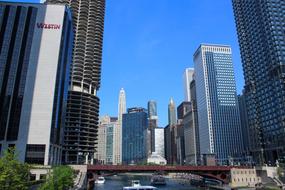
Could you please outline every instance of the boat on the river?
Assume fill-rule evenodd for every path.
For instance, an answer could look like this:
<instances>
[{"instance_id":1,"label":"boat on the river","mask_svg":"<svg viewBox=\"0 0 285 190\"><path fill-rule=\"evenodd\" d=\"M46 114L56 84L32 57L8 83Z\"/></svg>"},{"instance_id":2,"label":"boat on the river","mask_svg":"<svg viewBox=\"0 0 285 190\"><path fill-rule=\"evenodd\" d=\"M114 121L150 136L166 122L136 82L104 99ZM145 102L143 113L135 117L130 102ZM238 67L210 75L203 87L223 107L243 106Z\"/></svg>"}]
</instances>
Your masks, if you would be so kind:
<instances>
[{"instance_id":1,"label":"boat on the river","mask_svg":"<svg viewBox=\"0 0 285 190\"><path fill-rule=\"evenodd\" d=\"M141 185L139 180L132 180L131 182L131 186L134 187L142 186Z\"/></svg>"},{"instance_id":2,"label":"boat on the river","mask_svg":"<svg viewBox=\"0 0 285 190\"><path fill-rule=\"evenodd\" d=\"M96 185L97 184L104 184L105 182L105 178L103 176L101 176L99 177L95 180Z\"/></svg>"},{"instance_id":3,"label":"boat on the river","mask_svg":"<svg viewBox=\"0 0 285 190\"><path fill-rule=\"evenodd\" d=\"M151 179L151 185L166 185L166 181L164 177L161 175L153 175Z\"/></svg>"},{"instance_id":4,"label":"boat on the river","mask_svg":"<svg viewBox=\"0 0 285 190\"><path fill-rule=\"evenodd\" d=\"M123 187L123 190L157 190L157 188L152 186L137 186L135 187L132 186L128 187Z\"/></svg>"},{"instance_id":5,"label":"boat on the river","mask_svg":"<svg viewBox=\"0 0 285 190\"><path fill-rule=\"evenodd\" d=\"M123 187L123 190L157 190L157 188L152 186L143 186L141 185L139 180L132 180L131 182L132 186Z\"/></svg>"}]
</instances>

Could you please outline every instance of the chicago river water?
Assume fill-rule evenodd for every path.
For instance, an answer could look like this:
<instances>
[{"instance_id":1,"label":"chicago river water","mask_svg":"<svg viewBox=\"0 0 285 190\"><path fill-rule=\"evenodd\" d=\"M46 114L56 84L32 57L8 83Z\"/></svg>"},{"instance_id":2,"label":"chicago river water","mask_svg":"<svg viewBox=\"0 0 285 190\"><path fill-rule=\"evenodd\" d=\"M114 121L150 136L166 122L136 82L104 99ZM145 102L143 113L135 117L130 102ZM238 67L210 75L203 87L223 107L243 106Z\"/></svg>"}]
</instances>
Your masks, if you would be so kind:
<instances>
[{"instance_id":1,"label":"chicago river water","mask_svg":"<svg viewBox=\"0 0 285 190\"><path fill-rule=\"evenodd\" d=\"M94 189L95 190L122 190L124 186L130 186L131 179L132 180L140 180L141 185L150 185L151 175L149 174L144 175L140 174L141 175L127 174L120 174L116 176L113 176L105 177L105 181L106 180L104 184L95 184ZM206 188L201 188L189 185L190 184L183 184L181 181L173 179L168 178L166 179L167 185L162 186L158 186L156 187L160 190L201 190Z\"/></svg>"}]
</instances>

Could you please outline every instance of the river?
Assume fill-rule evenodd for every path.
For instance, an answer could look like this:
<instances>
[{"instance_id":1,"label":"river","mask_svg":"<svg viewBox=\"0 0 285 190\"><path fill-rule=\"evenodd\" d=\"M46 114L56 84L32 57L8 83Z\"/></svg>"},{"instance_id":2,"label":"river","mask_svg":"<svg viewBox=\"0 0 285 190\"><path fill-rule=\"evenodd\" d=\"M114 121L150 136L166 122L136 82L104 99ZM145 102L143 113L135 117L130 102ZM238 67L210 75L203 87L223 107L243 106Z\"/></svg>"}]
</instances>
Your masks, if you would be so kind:
<instances>
[{"instance_id":1,"label":"river","mask_svg":"<svg viewBox=\"0 0 285 190\"><path fill-rule=\"evenodd\" d=\"M121 175L105 177L106 181L105 180L105 184L95 184L94 189L95 190L121 190L125 186L130 186L130 181L133 180L140 180L141 185L150 185L150 183L151 175L149 174L142 175L126 174L119 174ZM201 190L204 188L200 188L186 184L183 185L182 183L176 180L167 178L169 179L166 179L167 183L167 185L163 186L157 186L159 190Z\"/></svg>"}]
</instances>

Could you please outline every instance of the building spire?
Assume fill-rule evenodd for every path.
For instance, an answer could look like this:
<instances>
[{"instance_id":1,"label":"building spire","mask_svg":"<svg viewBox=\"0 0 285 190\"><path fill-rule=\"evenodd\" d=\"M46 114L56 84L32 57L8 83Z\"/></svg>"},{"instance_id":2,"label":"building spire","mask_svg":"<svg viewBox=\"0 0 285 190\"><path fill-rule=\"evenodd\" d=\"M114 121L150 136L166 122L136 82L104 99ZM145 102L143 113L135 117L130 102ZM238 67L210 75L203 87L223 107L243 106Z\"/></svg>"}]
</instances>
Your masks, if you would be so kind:
<instances>
[{"instance_id":1,"label":"building spire","mask_svg":"<svg viewBox=\"0 0 285 190\"><path fill-rule=\"evenodd\" d=\"M118 121L119 125L122 125L122 116L125 112L126 114L126 96L125 91L122 87L119 93L119 97L118 110Z\"/></svg>"}]
</instances>

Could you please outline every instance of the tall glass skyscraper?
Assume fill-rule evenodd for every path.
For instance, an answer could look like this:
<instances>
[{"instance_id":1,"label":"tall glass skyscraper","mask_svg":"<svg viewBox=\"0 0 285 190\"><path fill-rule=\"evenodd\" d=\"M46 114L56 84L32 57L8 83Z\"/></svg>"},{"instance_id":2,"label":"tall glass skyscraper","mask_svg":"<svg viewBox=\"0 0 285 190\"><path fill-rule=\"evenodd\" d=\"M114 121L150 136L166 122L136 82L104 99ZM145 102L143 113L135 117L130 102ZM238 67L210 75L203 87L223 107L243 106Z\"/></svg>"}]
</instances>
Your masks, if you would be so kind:
<instances>
[{"instance_id":1,"label":"tall glass skyscraper","mask_svg":"<svg viewBox=\"0 0 285 190\"><path fill-rule=\"evenodd\" d=\"M99 103L99 99L97 95L100 85L101 72L102 52L103 35L104 27L105 0L47 0L47 3L66 4L70 6L72 11L75 35L73 58L73 62L71 72L71 84L68 96L68 100L65 125L66 123L66 127L64 133L64 163L77 164L84 163L87 156L89 160L94 157L95 145L97 134L98 121Z\"/></svg>"},{"instance_id":2,"label":"tall glass skyscraper","mask_svg":"<svg viewBox=\"0 0 285 190\"><path fill-rule=\"evenodd\" d=\"M130 108L129 107L128 112L129 113L123 114L122 140L122 161L124 164L137 163L143 162L147 160L147 131L148 125L147 118L148 118L147 114L147 110L143 108Z\"/></svg>"},{"instance_id":3,"label":"tall glass skyscraper","mask_svg":"<svg viewBox=\"0 0 285 190\"><path fill-rule=\"evenodd\" d=\"M152 100L151 99L148 103L148 115L150 119L157 119L157 105L156 101Z\"/></svg>"},{"instance_id":4,"label":"tall glass skyscraper","mask_svg":"<svg viewBox=\"0 0 285 190\"><path fill-rule=\"evenodd\" d=\"M196 51L194 55L195 76L196 88L197 105L199 128L199 132L200 148L201 154L216 154L217 161L221 164L226 164L230 157L239 157L241 152L243 149L239 111L236 93L236 89L233 66L231 49L229 46L221 45L202 44Z\"/></svg>"},{"instance_id":5,"label":"tall glass skyscraper","mask_svg":"<svg viewBox=\"0 0 285 190\"><path fill-rule=\"evenodd\" d=\"M275 164L276 160L285 156L285 76L285 39L284 35L285 27L285 4L284 0L258 0L254 1L236 0L232 0L233 6L242 60L245 82L245 87L244 92L247 110L250 135L251 139L250 148L254 158L259 163Z\"/></svg>"},{"instance_id":6,"label":"tall glass skyscraper","mask_svg":"<svg viewBox=\"0 0 285 190\"><path fill-rule=\"evenodd\" d=\"M155 152L155 128L158 127L158 122L157 109L157 105L156 101L152 100L151 100L149 101L148 102L148 154L152 154L150 153Z\"/></svg>"}]
</instances>

